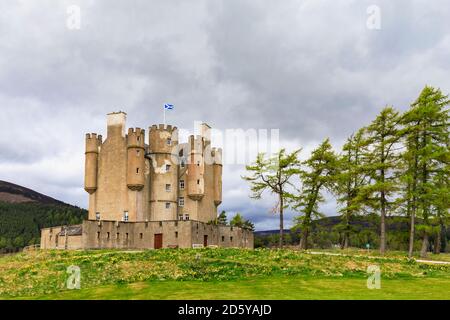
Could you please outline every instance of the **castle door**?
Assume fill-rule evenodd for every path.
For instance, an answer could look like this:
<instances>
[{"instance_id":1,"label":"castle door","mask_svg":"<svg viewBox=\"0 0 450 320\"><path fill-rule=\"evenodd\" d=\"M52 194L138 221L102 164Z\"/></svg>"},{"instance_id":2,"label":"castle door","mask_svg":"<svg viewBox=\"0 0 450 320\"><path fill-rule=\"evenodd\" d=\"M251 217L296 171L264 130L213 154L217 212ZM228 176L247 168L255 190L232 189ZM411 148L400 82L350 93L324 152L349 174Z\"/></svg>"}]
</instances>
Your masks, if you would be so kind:
<instances>
[{"instance_id":1,"label":"castle door","mask_svg":"<svg viewBox=\"0 0 450 320\"><path fill-rule=\"evenodd\" d=\"M208 236L206 235L204 235L204 242L203 240L204 247L207 247L208 245Z\"/></svg>"},{"instance_id":2,"label":"castle door","mask_svg":"<svg viewBox=\"0 0 450 320\"><path fill-rule=\"evenodd\" d=\"M154 234L154 249L158 249L162 248L162 236L164 235L160 234Z\"/></svg>"}]
</instances>

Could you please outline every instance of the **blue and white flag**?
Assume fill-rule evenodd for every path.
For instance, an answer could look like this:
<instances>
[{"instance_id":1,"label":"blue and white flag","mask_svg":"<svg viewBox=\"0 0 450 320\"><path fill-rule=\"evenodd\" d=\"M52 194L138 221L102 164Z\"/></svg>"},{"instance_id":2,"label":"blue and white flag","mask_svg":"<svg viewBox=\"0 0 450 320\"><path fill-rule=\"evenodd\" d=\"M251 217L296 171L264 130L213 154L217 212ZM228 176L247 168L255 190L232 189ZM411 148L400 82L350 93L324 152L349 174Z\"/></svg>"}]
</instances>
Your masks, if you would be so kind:
<instances>
[{"instance_id":1,"label":"blue and white flag","mask_svg":"<svg viewBox=\"0 0 450 320\"><path fill-rule=\"evenodd\" d=\"M167 110L171 110L175 107L174 106L173 104L167 104L167 102L164 106L164 109Z\"/></svg>"}]
</instances>

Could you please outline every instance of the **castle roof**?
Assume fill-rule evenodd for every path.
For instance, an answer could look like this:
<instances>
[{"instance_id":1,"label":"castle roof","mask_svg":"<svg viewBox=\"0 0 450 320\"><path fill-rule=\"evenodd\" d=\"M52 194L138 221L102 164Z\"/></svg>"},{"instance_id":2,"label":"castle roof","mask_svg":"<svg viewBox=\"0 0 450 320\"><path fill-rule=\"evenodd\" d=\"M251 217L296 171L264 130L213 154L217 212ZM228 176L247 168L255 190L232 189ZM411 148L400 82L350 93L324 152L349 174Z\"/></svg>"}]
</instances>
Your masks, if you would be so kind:
<instances>
[{"instance_id":1,"label":"castle roof","mask_svg":"<svg viewBox=\"0 0 450 320\"><path fill-rule=\"evenodd\" d=\"M67 231L67 236L71 236L82 235L82 225L71 225L73 226L63 227L63 230L58 233L58 236L65 236L66 234L66 229Z\"/></svg>"}]
</instances>

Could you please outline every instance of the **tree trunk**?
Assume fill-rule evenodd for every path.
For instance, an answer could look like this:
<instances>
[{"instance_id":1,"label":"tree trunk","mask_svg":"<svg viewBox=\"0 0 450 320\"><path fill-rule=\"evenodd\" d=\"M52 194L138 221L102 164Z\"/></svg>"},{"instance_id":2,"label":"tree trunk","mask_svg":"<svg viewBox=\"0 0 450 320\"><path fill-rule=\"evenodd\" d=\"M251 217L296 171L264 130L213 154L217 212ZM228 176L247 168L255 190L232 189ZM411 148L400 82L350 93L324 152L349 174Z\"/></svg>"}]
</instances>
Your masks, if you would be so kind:
<instances>
[{"instance_id":1,"label":"tree trunk","mask_svg":"<svg viewBox=\"0 0 450 320\"><path fill-rule=\"evenodd\" d=\"M302 236L300 242L300 249L303 250L307 250L308 231L306 227L305 226L302 230Z\"/></svg>"},{"instance_id":2,"label":"tree trunk","mask_svg":"<svg viewBox=\"0 0 450 320\"><path fill-rule=\"evenodd\" d=\"M349 233L347 230L344 234L344 242L343 249L347 249L349 246Z\"/></svg>"},{"instance_id":3,"label":"tree trunk","mask_svg":"<svg viewBox=\"0 0 450 320\"><path fill-rule=\"evenodd\" d=\"M384 255L386 250L386 224L385 220L386 216L385 195L383 191L381 193L381 205L380 234L380 252L383 256Z\"/></svg>"},{"instance_id":4,"label":"tree trunk","mask_svg":"<svg viewBox=\"0 0 450 320\"><path fill-rule=\"evenodd\" d=\"M421 259L422 258L426 258L427 256L428 249L429 243L429 239L428 234L425 230L423 238L422 246L420 254Z\"/></svg>"},{"instance_id":5,"label":"tree trunk","mask_svg":"<svg viewBox=\"0 0 450 320\"><path fill-rule=\"evenodd\" d=\"M435 238L434 253L436 254L440 254L441 248L441 232L440 229L438 233L437 231Z\"/></svg>"},{"instance_id":6,"label":"tree trunk","mask_svg":"<svg viewBox=\"0 0 450 320\"><path fill-rule=\"evenodd\" d=\"M279 244L279 248L283 248L284 240L284 232L283 213L283 208L284 204L283 201L283 197L281 193L280 192L279 199L280 207L279 212L280 210L280 231Z\"/></svg>"},{"instance_id":7,"label":"tree trunk","mask_svg":"<svg viewBox=\"0 0 450 320\"><path fill-rule=\"evenodd\" d=\"M345 224L344 238L343 249L347 249L349 246L349 239L350 231L349 233L350 223L349 224L350 217L351 215L350 210L347 209L346 212L345 220L346 226ZM347 208L351 205L349 204L351 203L347 202Z\"/></svg>"},{"instance_id":8,"label":"tree trunk","mask_svg":"<svg viewBox=\"0 0 450 320\"><path fill-rule=\"evenodd\" d=\"M414 239L415 221L415 210L414 208L411 212L410 223L410 235L409 244L408 257L411 258L412 258L414 249Z\"/></svg>"}]
</instances>

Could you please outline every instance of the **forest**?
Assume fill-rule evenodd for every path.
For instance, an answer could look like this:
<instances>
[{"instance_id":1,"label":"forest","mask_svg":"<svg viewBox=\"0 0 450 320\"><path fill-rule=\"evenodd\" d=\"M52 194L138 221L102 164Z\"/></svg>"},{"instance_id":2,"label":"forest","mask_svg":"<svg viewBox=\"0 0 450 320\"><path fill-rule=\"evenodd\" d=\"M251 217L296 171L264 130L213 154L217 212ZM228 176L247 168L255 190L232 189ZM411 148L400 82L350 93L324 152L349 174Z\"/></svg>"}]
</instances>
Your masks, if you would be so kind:
<instances>
[{"instance_id":1,"label":"forest","mask_svg":"<svg viewBox=\"0 0 450 320\"><path fill-rule=\"evenodd\" d=\"M298 158L302 150L298 149L290 153L283 149L274 155L259 154L255 162L247 166L247 176L241 177L250 184L252 198L260 199L266 191L277 196L278 202L275 209L279 216L280 226L277 238L279 246L296 243L300 249L306 249L328 241L330 245L337 244L343 249L353 246L362 246L371 242L384 255L388 249L401 249L407 251L410 258L416 250L424 258L430 250L437 253L444 252L448 239L450 193L449 188L449 98L438 89L426 85L417 98L404 113L400 112L391 106L384 107L372 122L354 132L346 141L341 150L335 150L327 137L312 153L307 160L302 161ZM332 229L323 229L317 221L325 216L321 210L327 192L336 199L339 220ZM283 212L287 207L297 212L292 231L285 237ZM354 222L361 218L376 223L376 227L360 227ZM403 227L391 228L394 220L402 221ZM373 240L367 238L371 233ZM360 239L365 233L366 239Z\"/></svg>"},{"instance_id":2,"label":"forest","mask_svg":"<svg viewBox=\"0 0 450 320\"><path fill-rule=\"evenodd\" d=\"M80 208L63 204L54 204L34 202L16 203L0 202L0 253L14 252L26 246L40 243L40 229L52 226L71 224L79 224L87 215L87 211Z\"/></svg>"}]
</instances>

